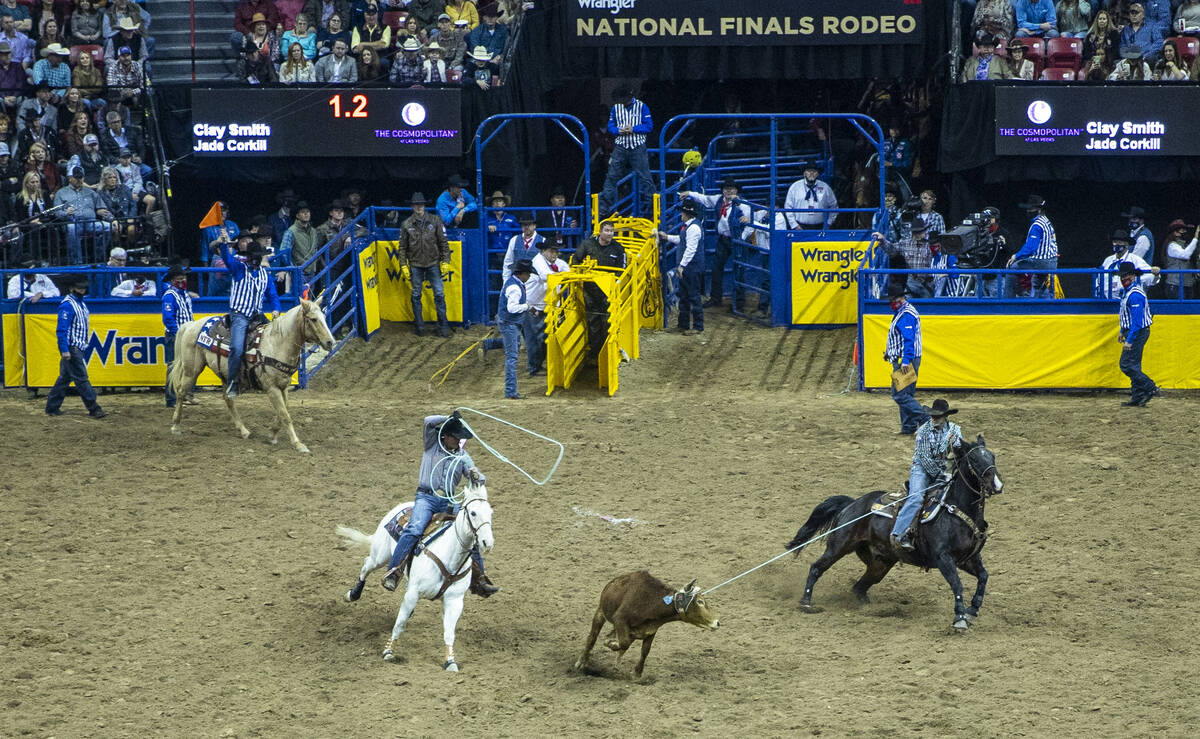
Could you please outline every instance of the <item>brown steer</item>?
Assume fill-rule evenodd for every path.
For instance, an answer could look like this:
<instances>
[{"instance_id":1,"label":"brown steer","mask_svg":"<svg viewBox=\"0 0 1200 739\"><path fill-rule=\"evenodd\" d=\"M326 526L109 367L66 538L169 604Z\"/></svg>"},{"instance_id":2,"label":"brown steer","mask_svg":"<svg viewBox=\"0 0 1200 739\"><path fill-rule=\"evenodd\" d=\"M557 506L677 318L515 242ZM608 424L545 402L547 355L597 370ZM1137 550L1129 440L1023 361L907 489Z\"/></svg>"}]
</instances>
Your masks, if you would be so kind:
<instances>
[{"instance_id":1,"label":"brown steer","mask_svg":"<svg viewBox=\"0 0 1200 739\"><path fill-rule=\"evenodd\" d=\"M591 651L606 620L614 625L614 638L608 641L607 646L618 653L618 660L636 639L642 639L641 657L634 671L635 677L641 677L646 659L658 629L668 622L681 621L713 630L719 627L719 621L706 605L694 580L681 590L677 592L644 570L618 576L607 584L601 594L600 604L593 617L591 632L581 656L574 667L581 670L587 665Z\"/></svg>"}]
</instances>

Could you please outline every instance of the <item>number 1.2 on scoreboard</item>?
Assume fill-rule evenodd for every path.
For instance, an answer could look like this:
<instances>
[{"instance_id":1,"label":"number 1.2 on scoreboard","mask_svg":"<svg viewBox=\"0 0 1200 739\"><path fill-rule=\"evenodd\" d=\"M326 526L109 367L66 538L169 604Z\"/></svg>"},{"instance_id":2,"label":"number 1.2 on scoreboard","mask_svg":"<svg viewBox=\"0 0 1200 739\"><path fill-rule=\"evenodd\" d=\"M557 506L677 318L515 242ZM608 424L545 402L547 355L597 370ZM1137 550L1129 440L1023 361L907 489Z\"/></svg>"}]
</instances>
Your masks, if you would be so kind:
<instances>
[{"instance_id":1,"label":"number 1.2 on scoreboard","mask_svg":"<svg viewBox=\"0 0 1200 739\"><path fill-rule=\"evenodd\" d=\"M368 100L367 95L363 94L357 94L352 96L350 100L351 106L343 112L342 95L336 94L329 98L328 104L332 109L332 113L335 118L368 118L367 108Z\"/></svg>"}]
</instances>

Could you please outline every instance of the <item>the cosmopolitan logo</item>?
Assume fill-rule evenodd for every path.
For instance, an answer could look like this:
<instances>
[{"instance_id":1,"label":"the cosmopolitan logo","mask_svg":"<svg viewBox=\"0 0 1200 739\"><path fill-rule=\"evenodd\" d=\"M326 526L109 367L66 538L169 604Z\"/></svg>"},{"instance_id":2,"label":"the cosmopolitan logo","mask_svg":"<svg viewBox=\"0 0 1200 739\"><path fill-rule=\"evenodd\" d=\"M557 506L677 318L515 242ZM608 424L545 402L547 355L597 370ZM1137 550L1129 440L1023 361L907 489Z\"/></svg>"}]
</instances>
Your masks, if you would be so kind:
<instances>
[{"instance_id":1,"label":"the cosmopolitan logo","mask_svg":"<svg viewBox=\"0 0 1200 739\"><path fill-rule=\"evenodd\" d=\"M95 355L102 366L120 365L150 365L159 364L159 348L164 345L167 337L129 336L118 336L117 329L109 329L102 340L97 333L93 332L84 351L84 360L86 364Z\"/></svg>"},{"instance_id":2,"label":"the cosmopolitan logo","mask_svg":"<svg viewBox=\"0 0 1200 739\"><path fill-rule=\"evenodd\" d=\"M623 10L634 10L637 0L578 0L579 6L582 9L607 11L614 15L618 14Z\"/></svg>"}]
</instances>

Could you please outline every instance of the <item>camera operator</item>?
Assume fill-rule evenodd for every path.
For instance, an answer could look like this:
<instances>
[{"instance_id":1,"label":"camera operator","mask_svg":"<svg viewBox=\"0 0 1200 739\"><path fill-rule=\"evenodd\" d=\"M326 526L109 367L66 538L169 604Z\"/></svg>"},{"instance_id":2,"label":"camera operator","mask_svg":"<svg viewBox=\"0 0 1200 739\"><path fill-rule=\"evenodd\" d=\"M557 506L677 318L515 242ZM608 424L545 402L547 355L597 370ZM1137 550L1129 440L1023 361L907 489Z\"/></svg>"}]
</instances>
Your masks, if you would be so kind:
<instances>
[{"instance_id":1,"label":"camera operator","mask_svg":"<svg viewBox=\"0 0 1200 739\"><path fill-rule=\"evenodd\" d=\"M906 220L908 226L898 242L889 241L881 232L874 232L871 237L880 242L890 258L890 266L894 269L924 269L932 267L933 253L929 247L928 226L922 219L916 218L913 210L913 217ZM906 274L907 294L917 298L933 297L933 280L930 274Z\"/></svg>"},{"instance_id":2,"label":"camera operator","mask_svg":"<svg viewBox=\"0 0 1200 739\"><path fill-rule=\"evenodd\" d=\"M1009 244L1011 240L1009 233L1000 223L1000 210L993 206L988 206L982 211L984 230L979 243L979 257L962 255L959 260L973 267L982 269L999 268L1007 262L1012 253ZM998 276L992 275L984 278L982 284L984 296L993 297L998 296Z\"/></svg>"}]
</instances>

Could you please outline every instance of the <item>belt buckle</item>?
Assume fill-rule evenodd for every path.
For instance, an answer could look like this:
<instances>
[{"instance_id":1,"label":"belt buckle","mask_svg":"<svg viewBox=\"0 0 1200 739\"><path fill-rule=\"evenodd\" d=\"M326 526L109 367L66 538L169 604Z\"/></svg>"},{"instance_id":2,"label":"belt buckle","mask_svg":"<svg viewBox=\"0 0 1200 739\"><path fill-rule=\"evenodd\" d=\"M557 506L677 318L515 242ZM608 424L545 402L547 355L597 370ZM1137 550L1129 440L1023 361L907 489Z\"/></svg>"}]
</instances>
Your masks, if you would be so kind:
<instances>
[{"instance_id":1,"label":"belt buckle","mask_svg":"<svg viewBox=\"0 0 1200 739\"><path fill-rule=\"evenodd\" d=\"M437 488L433 491L436 496L443 497L443 498L447 497L445 491L440 488Z\"/></svg>"}]
</instances>

